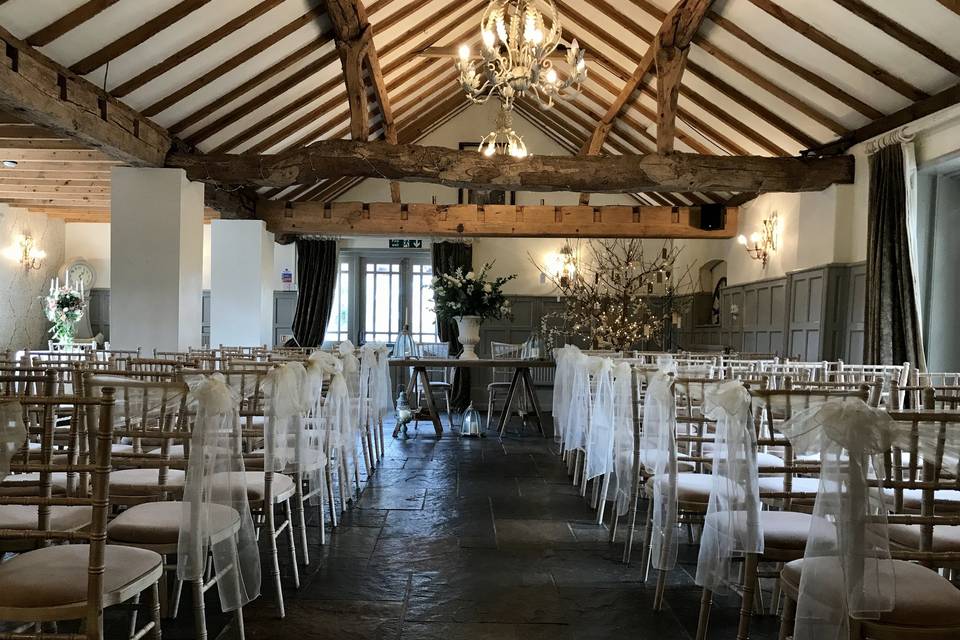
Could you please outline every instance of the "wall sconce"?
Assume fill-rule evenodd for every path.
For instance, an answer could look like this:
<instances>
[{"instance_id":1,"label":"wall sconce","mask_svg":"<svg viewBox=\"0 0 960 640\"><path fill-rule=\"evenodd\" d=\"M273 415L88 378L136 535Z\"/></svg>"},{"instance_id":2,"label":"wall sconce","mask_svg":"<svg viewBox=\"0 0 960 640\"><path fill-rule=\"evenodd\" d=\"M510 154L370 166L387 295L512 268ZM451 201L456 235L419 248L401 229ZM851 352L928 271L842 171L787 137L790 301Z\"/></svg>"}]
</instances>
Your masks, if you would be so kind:
<instances>
[{"instance_id":1,"label":"wall sconce","mask_svg":"<svg viewBox=\"0 0 960 640\"><path fill-rule=\"evenodd\" d=\"M738 243L743 246L747 252L753 259L761 261L763 269L767 266L770 254L776 251L777 247L777 234L778 228L777 215L775 212L771 217L762 221L762 231L755 231L749 235L749 239L744 235L739 235L737 239Z\"/></svg>"},{"instance_id":2,"label":"wall sconce","mask_svg":"<svg viewBox=\"0 0 960 640\"><path fill-rule=\"evenodd\" d=\"M576 273L576 257L573 249L569 244L565 244L559 253L550 254L547 259L549 271L554 280L559 283L560 288L565 290L571 287Z\"/></svg>"},{"instance_id":3,"label":"wall sconce","mask_svg":"<svg viewBox=\"0 0 960 640\"><path fill-rule=\"evenodd\" d=\"M18 262L23 267L25 271L38 270L42 267L42 261L46 256L46 252L37 248L32 236L30 233L16 236L13 245L9 247L4 251L4 255L9 258Z\"/></svg>"}]
</instances>

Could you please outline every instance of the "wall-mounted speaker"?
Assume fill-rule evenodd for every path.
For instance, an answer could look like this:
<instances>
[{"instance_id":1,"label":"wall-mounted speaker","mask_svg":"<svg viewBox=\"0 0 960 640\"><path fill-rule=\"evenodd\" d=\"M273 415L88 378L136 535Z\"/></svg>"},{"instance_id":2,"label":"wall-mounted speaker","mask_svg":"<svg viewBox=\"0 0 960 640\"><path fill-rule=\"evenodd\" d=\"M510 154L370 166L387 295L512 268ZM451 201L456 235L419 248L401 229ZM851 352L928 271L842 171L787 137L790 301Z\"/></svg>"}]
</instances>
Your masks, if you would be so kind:
<instances>
[{"instance_id":1,"label":"wall-mounted speaker","mask_svg":"<svg viewBox=\"0 0 960 640\"><path fill-rule=\"evenodd\" d=\"M691 221L698 229L711 231L724 229L725 224L725 218L726 210L724 206L720 204L704 204L699 207L699 218ZM692 218L697 218L697 215L693 215Z\"/></svg>"}]
</instances>

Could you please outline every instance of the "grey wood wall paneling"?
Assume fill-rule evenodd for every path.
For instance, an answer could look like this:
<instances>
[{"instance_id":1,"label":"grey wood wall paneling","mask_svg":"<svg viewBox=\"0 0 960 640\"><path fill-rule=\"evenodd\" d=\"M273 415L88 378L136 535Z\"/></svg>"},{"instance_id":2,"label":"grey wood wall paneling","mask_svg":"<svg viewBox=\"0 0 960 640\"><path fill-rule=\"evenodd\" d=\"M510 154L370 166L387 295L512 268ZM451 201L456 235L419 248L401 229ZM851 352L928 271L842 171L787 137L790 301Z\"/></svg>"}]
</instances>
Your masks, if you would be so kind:
<instances>
[{"instance_id":1,"label":"grey wood wall paneling","mask_svg":"<svg viewBox=\"0 0 960 640\"><path fill-rule=\"evenodd\" d=\"M292 325L296 308L298 293L297 291L274 291L273 310L273 338L274 346L280 346L282 335L292 335Z\"/></svg>"},{"instance_id":2,"label":"grey wood wall paneling","mask_svg":"<svg viewBox=\"0 0 960 640\"><path fill-rule=\"evenodd\" d=\"M105 340L109 340L110 332L109 311L110 293L110 289L106 288L94 288L89 291L88 300L88 312L92 334L95 336L99 333L103 334Z\"/></svg>"},{"instance_id":3,"label":"grey wood wall paneling","mask_svg":"<svg viewBox=\"0 0 960 640\"><path fill-rule=\"evenodd\" d=\"M825 267L788 273L789 289L789 357L812 361L822 360L823 348L823 331L825 315L825 298L827 283L827 271Z\"/></svg>"},{"instance_id":4,"label":"grey wood wall paneling","mask_svg":"<svg viewBox=\"0 0 960 640\"><path fill-rule=\"evenodd\" d=\"M848 265L848 290L845 307L847 312L845 330L844 361L853 364L859 364L863 363L865 322L865 310L867 279L865 262Z\"/></svg>"}]
</instances>

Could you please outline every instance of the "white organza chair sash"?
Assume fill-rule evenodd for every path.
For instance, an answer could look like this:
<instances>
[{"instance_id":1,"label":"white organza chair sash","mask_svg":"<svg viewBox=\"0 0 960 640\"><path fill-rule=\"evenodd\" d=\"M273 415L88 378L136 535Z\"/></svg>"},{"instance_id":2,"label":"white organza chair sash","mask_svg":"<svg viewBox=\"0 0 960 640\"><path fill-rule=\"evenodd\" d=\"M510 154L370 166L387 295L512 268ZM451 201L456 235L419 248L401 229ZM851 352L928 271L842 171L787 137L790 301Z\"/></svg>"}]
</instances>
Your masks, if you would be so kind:
<instances>
[{"instance_id":1,"label":"white organza chair sash","mask_svg":"<svg viewBox=\"0 0 960 640\"><path fill-rule=\"evenodd\" d=\"M25 442L26 432L23 420L23 409L20 403L16 401L5 401L0 403L0 483L9 473L12 459Z\"/></svg>"},{"instance_id":2,"label":"white organza chair sash","mask_svg":"<svg viewBox=\"0 0 960 640\"><path fill-rule=\"evenodd\" d=\"M716 593L724 591L730 586L739 583L739 567L732 560L750 553L763 554L764 538L760 520L761 504L759 493L756 433L754 429L750 394L740 380L708 386L704 389L703 412L705 417L716 422L712 460L712 486L702 535L695 583Z\"/></svg>"},{"instance_id":3,"label":"white organza chair sash","mask_svg":"<svg viewBox=\"0 0 960 640\"><path fill-rule=\"evenodd\" d=\"M659 570L671 570L676 564L677 550L675 537L678 517L676 434L676 411L672 376L660 370L648 377L647 388L644 401L643 423L640 446L641 459L648 461L646 466L654 471L651 480L653 505L650 549L652 566ZM653 465L648 464L652 458Z\"/></svg>"},{"instance_id":4,"label":"white organza chair sash","mask_svg":"<svg viewBox=\"0 0 960 640\"><path fill-rule=\"evenodd\" d=\"M184 492L178 544L177 575L183 581L197 581L204 575L209 551L216 572L222 609L228 611L236 610L259 596L261 579L260 557L255 529L249 505L243 457L239 413L240 397L227 384L223 374L216 373L208 377L193 377L189 382L191 404L196 406ZM223 509L214 509L213 504L231 509L239 516L236 530L225 528L222 518Z\"/></svg>"},{"instance_id":5,"label":"white organza chair sash","mask_svg":"<svg viewBox=\"0 0 960 640\"><path fill-rule=\"evenodd\" d=\"M870 478L884 478L882 453L894 446L909 448L910 431L897 423L883 410L870 407L860 399L835 399L797 413L778 428L788 438L797 454L820 454L821 476L810 530L804 554L804 565L798 595L794 639L799 640L841 639L848 636L848 619L874 619L894 607L894 580L886 518L888 510L882 488L870 488ZM832 589L825 588L827 581L836 580L838 563L844 580L842 601L832 601L818 596Z\"/></svg>"},{"instance_id":6,"label":"white organza chair sash","mask_svg":"<svg viewBox=\"0 0 960 640\"><path fill-rule=\"evenodd\" d=\"M593 391L588 428L586 433L585 478L589 480L606 474L612 471L615 403L614 388L614 362L608 358L590 358L588 362Z\"/></svg>"}]
</instances>

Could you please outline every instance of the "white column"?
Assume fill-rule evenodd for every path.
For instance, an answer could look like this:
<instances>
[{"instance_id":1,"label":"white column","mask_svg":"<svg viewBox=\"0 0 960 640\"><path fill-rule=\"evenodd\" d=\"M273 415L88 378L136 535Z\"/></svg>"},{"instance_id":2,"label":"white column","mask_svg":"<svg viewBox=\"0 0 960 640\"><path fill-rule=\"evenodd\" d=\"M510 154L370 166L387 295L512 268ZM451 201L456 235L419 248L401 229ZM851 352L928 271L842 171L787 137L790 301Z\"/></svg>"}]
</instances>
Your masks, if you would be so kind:
<instances>
[{"instance_id":1,"label":"white column","mask_svg":"<svg viewBox=\"0 0 960 640\"><path fill-rule=\"evenodd\" d=\"M151 357L154 349L174 351L201 346L202 252L204 189L203 183L190 183L180 169L145 169L118 167L111 171L111 256L110 341L112 346L123 349L141 347L145 356Z\"/></svg>"},{"instance_id":2,"label":"white column","mask_svg":"<svg viewBox=\"0 0 960 640\"><path fill-rule=\"evenodd\" d=\"M265 222L258 220L214 220L211 224L210 345L246 346L273 345L274 235L266 231Z\"/></svg>"}]
</instances>

